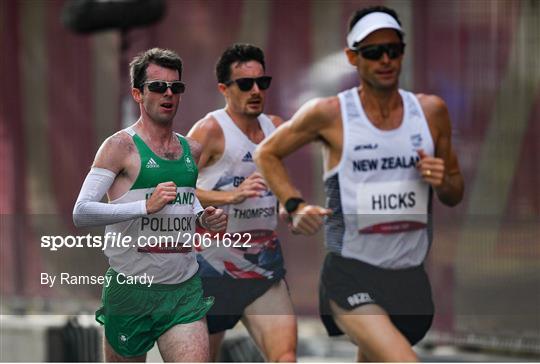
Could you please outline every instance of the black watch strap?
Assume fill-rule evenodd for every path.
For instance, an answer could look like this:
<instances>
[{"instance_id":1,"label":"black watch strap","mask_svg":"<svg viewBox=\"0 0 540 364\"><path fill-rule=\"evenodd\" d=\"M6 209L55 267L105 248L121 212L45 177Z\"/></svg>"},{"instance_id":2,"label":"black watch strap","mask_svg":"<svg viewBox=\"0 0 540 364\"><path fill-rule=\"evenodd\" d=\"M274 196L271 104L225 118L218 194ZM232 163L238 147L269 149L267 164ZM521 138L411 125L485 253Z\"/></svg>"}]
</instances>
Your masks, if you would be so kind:
<instances>
[{"instance_id":1,"label":"black watch strap","mask_svg":"<svg viewBox=\"0 0 540 364\"><path fill-rule=\"evenodd\" d=\"M202 216L204 212L204 210L200 211L200 212L196 214L196 220L199 224L200 227L205 228L202 221Z\"/></svg>"},{"instance_id":2,"label":"black watch strap","mask_svg":"<svg viewBox=\"0 0 540 364\"><path fill-rule=\"evenodd\" d=\"M295 212L300 204L305 202L306 201L301 198L297 197L294 197L290 198L285 202L284 207L285 209L289 214Z\"/></svg>"}]
</instances>

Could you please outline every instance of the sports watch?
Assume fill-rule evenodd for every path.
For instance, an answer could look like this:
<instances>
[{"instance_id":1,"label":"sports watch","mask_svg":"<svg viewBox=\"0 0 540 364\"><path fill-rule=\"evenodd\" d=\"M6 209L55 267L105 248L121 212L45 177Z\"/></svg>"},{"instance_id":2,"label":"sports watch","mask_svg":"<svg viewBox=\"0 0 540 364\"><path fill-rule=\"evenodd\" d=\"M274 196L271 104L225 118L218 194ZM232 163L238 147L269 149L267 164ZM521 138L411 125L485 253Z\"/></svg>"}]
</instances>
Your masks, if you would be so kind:
<instances>
[{"instance_id":1,"label":"sports watch","mask_svg":"<svg viewBox=\"0 0 540 364\"><path fill-rule=\"evenodd\" d=\"M298 206L306 201L301 198L297 197L292 197L287 200L284 205L285 210L290 214L294 212L298 209Z\"/></svg>"}]
</instances>

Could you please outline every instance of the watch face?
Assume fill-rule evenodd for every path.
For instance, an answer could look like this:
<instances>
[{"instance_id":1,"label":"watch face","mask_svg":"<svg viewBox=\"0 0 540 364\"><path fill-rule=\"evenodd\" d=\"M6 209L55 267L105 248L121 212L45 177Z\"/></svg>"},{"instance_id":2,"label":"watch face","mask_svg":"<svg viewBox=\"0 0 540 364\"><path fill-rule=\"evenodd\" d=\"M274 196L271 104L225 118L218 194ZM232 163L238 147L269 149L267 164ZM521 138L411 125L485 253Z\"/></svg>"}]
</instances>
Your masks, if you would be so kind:
<instances>
[{"instance_id":1,"label":"watch face","mask_svg":"<svg viewBox=\"0 0 540 364\"><path fill-rule=\"evenodd\" d=\"M285 202L285 208L288 213L292 213L293 212L298 208L299 204L303 203L304 201L303 199L299 198L291 198Z\"/></svg>"}]
</instances>

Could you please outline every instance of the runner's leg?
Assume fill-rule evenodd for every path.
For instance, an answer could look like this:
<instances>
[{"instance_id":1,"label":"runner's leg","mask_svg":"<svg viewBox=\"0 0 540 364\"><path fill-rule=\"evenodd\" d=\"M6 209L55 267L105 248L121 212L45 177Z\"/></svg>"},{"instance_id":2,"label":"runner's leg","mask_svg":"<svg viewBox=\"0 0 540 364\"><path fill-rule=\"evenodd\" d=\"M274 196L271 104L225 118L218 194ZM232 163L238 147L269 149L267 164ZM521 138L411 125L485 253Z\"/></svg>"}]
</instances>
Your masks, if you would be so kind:
<instances>
[{"instance_id":1,"label":"runner's leg","mask_svg":"<svg viewBox=\"0 0 540 364\"><path fill-rule=\"evenodd\" d=\"M125 357L115 352L115 351L108 342L106 338L104 336L104 346L105 362L145 362L146 360L146 354L140 356L132 357Z\"/></svg>"},{"instance_id":2,"label":"runner's leg","mask_svg":"<svg viewBox=\"0 0 540 364\"><path fill-rule=\"evenodd\" d=\"M174 326L161 335L157 341L160 353L165 362L207 362L209 359L209 340L206 322L204 319L188 324L179 324Z\"/></svg>"},{"instance_id":3,"label":"runner's leg","mask_svg":"<svg viewBox=\"0 0 540 364\"><path fill-rule=\"evenodd\" d=\"M210 353L210 360L215 363L218 359L222 342L225 335L226 331L222 331L214 334L209 335Z\"/></svg>"},{"instance_id":4,"label":"runner's leg","mask_svg":"<svg viewBox=\"0 0 540 364\"><path fill-rule=\"evenodd\" d=\"M416 355L406 338L401 334L391 321L387 313L379 305L369 304L358 307L353 310L349 311L342 309L334 302L330 300L330 306L332 311L332 315L337 325L355 344L359 346L359 358L374 362L413 362L418 360Z\"/></svg>"},{"instance_id":5,"label":"runner's leg","mask_svg":"<svg viewBox=\"0 0 540 364\"><path fill-rule=\"evenodd\" d=\"M297 326L296 319L285 281L282 280L275 284L264 294L247 307L246 307L242 321L247 328L257 345L263 353L267 361L274 362L296 362L297 331Z\"/></svg>"}]
</instances>

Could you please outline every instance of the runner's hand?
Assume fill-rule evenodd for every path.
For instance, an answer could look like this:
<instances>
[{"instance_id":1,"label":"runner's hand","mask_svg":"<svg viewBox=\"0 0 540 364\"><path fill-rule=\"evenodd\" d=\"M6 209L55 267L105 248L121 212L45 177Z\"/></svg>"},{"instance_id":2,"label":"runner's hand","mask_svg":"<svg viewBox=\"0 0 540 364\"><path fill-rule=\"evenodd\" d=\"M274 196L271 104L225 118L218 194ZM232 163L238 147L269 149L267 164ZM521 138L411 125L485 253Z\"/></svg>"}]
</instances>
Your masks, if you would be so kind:
<instances>
[{"instance_id":1,"label":"runner's hand","mask_svg":"<svg viewBox=\"0 0 540 364\"><path fill-rule=\"evenodd\" d=\"M287 211L282 204L279 204L279 219L284 222L287 223L291 223L292 219L288 212Z\"/></svg>"},{"instance_id":2,"label":"runner's hand","mask_svg":"<svg viewBox=\"0 0 540 364\"><path fill-rule=\"evenodd\" d=\"M264 191L268 189L265 181L261 174L257 172L255 172L244 180L238 187L238 188L232 191L233 192L230 204L237 204L243 202L248 198L253 197L262 196Z\"/></svg>"},{"instance_id":3,"label":"runner's hand","mask_svg":"<svg viewBox=\"0 0 540 364\"><path fill-rule=\"evenodd\" d=\"M292 227L291 231L294 233L306 235L314 235L323 226L324 222L324 216L328 216L332 214L332 210L324 208L319 206L313 205L300 205L299 209L292 214Z\"/></svg>"},{"instance_id":4,"label":"runner's hand","mask_svg":"<svg viewBox=\"0 0 540 364\"><path fill-rule=\"evenodd\" d=\"M227 223L227 216L222 209L219 209L212 206L206 207L201 216L200 219L201 226L206 229L212 231L222 231L226 229Z\"/></svg>"},{"instance_id":5,"label":"runner's hand","mask_svg":"<svg viewBox=\"0 0 540 364\"><path fill-rule=\"evenodd\" d=\"M158 184L155 189L152 193L150 198L146 202L146 209L148 214L152 214L157 212L161 210L165 205L172 201L176 199L177 189L175 183L171 181Z\"/></svg>"},{"instance_id":6,"label":"runner's hand","mask_svg":"<svg viewBox=\"0 0 540 364\"><path fill-rule=\"evenodd\" d=\"M420 173L424 181L434 187L434 188L439 187L443 184L445 173L445 164L443 159L430 156L425 153L423 149L417 150L420 160L417 164L416 168Z\"/></svg>"}]
</instances>

